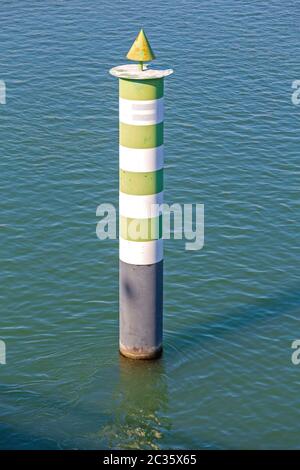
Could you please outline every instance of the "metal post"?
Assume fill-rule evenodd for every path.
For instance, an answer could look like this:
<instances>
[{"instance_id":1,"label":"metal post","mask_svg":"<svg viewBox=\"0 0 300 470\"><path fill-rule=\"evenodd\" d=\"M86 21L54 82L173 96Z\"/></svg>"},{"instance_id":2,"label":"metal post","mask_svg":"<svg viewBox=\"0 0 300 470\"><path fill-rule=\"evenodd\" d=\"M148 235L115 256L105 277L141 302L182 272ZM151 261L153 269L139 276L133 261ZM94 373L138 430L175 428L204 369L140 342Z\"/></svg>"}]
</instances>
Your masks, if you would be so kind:
<instances>
[{"instance_id":1,"label":"metal post","mask_svg":"<svg viewBox=\"0 0 300 470\"><path fill-rule=\"evenodd\" d=\"M148 69L145 64L142 71L139 65L130 64L113 68L110 73L119 78L119 106L120 144L119 151L120 173L120 197L119 201L120 235L120 263L119 267L120 281L120 352L125 356L136 359L150 359L158 357L162 350L163 284L163 252L161 203L163 203L163 168L164 160L163 129L164 107L163 103L164 85L164 77L171 74L172 70L160 70ZM152 60L155 56L142 29L127 56L127 58L141 62Z\"/></svg>"}]
</instances>

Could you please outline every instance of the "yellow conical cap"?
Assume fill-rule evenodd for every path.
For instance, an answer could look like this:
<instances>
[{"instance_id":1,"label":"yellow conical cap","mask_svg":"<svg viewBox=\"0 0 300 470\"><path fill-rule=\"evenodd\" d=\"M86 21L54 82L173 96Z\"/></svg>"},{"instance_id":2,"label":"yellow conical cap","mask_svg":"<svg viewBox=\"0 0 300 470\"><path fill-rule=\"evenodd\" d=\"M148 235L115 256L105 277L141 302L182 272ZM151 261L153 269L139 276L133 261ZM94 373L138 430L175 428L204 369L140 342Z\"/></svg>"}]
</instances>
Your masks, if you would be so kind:
<instances>
[{"instance_id":1,"label":"yellow conical cap","mask_svg":"<svg viewBox=\"0 0 300 470\"><path fill-rule=\"evenodd\" d=\"M128 53L127 56L128 59L135 61L143 62L148 61L155 59L155 56L153 52L146 36L143 30L144 29L141 29L138 35Z\"/></svg>"}]
</instances>

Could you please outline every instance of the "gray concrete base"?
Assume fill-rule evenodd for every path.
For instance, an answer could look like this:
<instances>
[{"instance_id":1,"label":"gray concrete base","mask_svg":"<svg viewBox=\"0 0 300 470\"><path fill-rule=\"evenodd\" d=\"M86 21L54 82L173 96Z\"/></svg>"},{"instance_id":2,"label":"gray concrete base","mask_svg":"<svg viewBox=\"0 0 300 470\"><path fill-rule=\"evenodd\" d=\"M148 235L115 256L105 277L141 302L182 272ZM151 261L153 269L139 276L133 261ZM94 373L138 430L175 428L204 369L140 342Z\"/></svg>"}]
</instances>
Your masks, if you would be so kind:
<instances>
[{"instance_id":1,"label":"gray concrete base","mask_svg":"<svg viewBox=\"0 0 300 470\"><path fill-rule=\"evenodd\" d=\"M120 261L119 273L120 277L120 351L124 356L136 359L153 359L159 357L162 351L162 334L163 312L163 260L155 264L149 265L132 265Z\"/></svg>"}]
</instances>

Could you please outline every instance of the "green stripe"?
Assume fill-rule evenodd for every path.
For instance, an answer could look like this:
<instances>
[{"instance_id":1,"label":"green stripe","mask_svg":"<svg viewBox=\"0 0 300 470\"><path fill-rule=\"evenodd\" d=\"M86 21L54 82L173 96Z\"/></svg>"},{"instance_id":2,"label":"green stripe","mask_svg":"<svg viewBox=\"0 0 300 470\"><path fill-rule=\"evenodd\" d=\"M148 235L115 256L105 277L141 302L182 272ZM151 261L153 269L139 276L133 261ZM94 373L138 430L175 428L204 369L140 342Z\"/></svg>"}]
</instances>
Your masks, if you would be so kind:
<instances>
[{"instance_id":1,"label":"green stripe","mask_svg":"<svg viewBox=\"0 0 300 470\"><path fill-rule=\"evenodd\" d=\"M162 215L153 218L143 219L137 219L120 216L120 234L122 238L127 240L140 242L144 242L148 241L155 240L162 238Z\"/></svg>"},{"instance_id":2,"label":"green stripe","mask_svg":"<svg viewBox=\"0 0 300 470\"><path fill-rule=\"evenodd\" d=\"M147 195L159 193L163 190L163 169L151 172L133 172L125 171L121 169L120 172L120 191L127 194L136 195Z\"/></svg>"},{"instance_id":3,"label":"green stripe","mask_svg":"<svg viewBox=\"0 0 300 470\"><path fill-rule=\"evenodd\" d=\"M162 97L164 92L164 82L163 77L159 79L140 80L120 79L119 82L119 93L121 98L132 100L151 100L158 99Z\"/></svg>"},{"instance_id":4,"label":"green stripe","mask_svg":"<svg viewBox=\"0 0 300 470\"><path fill-rule=\"evenodd\" d=\"M119 130L120 134L119 136L120 144L126 147L140 149L157 147L163 144L163 122L153 125L138 126L127 124L120 122Z\"/></svg>"}]
</instances>

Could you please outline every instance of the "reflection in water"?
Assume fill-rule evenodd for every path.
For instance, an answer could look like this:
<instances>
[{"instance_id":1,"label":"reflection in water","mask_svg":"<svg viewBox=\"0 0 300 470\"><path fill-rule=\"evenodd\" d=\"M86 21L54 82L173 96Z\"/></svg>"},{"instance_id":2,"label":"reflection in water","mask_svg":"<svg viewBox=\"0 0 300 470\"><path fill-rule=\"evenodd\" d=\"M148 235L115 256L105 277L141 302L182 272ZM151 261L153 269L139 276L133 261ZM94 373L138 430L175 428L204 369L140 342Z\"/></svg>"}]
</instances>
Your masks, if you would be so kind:
<instances>
[{"instance_id":1,"label":"reflection in water","mask_svg":"<svg viewBox=\"0 0 300 470\"><path fill-rule=\"evenodd\" d=\"M116 406L113 412L112 422L112 426L106 426L102 431L106 436L107 441L109 448L119 449L159 449L161 440L164 436L164 432L170 429L169 419L167 418L168 398L168 392L164 367L163 360L155 361L134 361L120 356L119 367L120 375L114 402Z\"/></svg>"}]
</instances>

